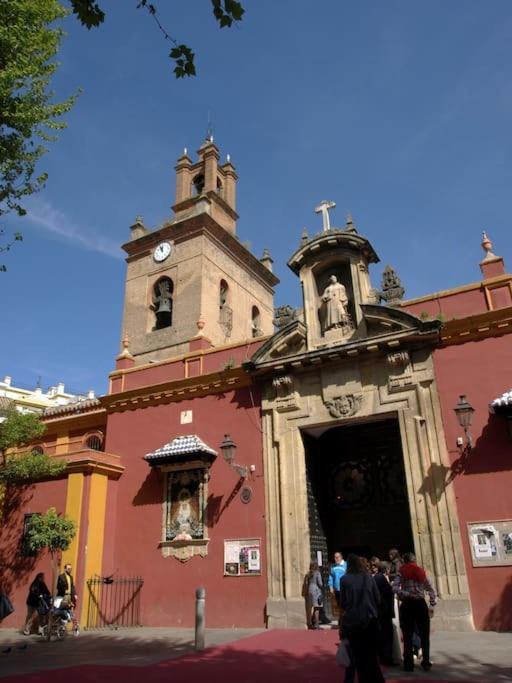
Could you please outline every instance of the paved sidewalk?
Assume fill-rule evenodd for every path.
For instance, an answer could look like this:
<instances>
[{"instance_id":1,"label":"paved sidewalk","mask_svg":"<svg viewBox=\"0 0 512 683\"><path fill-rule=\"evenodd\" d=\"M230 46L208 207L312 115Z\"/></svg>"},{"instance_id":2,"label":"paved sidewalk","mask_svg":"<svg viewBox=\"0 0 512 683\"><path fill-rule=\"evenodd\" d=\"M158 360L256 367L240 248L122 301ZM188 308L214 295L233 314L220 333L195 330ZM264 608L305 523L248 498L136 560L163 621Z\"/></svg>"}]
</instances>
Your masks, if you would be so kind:
<instances>
[{"instance_id":1,"label":"paved sidewalk","mask_svg":"<svg viewBox=\"0 0 512 683\"><path fill-rule=\"evenodd\" d=\"M343 673L334 662L337 639L337 631L276 630L272 631L242 630L207 630L207 650L197 654L193 649L193 631L142 628L96 633L85 633L76 638L70 637L62 642L47 643L34 637L28 638L12 633L0 632L0 677L7 683L95 683L102 681L113 683L191 683L197 682L220 683L229 678L241 683L318 683L327 681L342 683ZM512 681L512 634L435 632L432 637L432 657L435 667L426 675L420 668L412 674L401 672L399 668L390 668L384 672L388 683L401 683L424 680L439 683L454 681L477 683L499 683ZM13 648L7 653L1 652L8 647Z\"/></svg>"},{"instance_id":2,"label":"paved sidewalk","mask_svg":"<svg viewBox=\"0 0 512 683\"><path fill-rule=\"evenodd\" d=\"M194 652L194 629L137 628L83 632L77 637L70 635L62 641L46 642L38 635L24 636L13 630L0 630L0 677L16 674L28 673L88 664L98 664L132 666L145 666ZM208 647L229 643L254 634L260 633L263 629L206 629L206 643ZM3 652L10 647L10 653Z\"/></svg>"}]
</instances>

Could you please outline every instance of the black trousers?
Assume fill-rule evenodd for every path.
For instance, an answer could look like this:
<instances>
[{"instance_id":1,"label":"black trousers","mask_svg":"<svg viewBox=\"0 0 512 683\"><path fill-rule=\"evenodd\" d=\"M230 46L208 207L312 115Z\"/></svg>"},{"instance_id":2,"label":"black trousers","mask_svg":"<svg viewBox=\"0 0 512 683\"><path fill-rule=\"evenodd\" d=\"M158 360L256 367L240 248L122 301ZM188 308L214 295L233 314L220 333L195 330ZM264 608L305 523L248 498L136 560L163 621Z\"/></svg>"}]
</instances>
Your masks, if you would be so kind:
<instances>
[{"instance_id":1,"label":"black trousers","mask_svg":"<svg viewBox=\"0 0 512 683\"><path fill-rule=\"evenodd\" d=\"M393 625L391 616L387 617L379 616L378 650L379 656L381 663L388 665L392 664L393 660Z\"/></svg>"},{"instance_id":2,"label":"black trousers","mask_svg":"<svg viewBox=\"0 0 512 683\"><path fill-rule=\"evenodd\" d=\"M406 599L401 602L399 610L400 625L403 633L404 651L404 667L411 667L414 665L413 651L413 634L416 627L421 643L423 661L430 662L430 621L427 604L424 599Z\"/></svg>"},{"instance_id":3,"label":"black trousers","mask_svg":"<svg viewBox=\"0 0 512 683\"><path fill-rule=\"evenodd\" d=\"M349 631L346 635L348 639L355 666L358 676L359 683L384 683L384 679L379 665L378 656L378 622L374 618L366 628Z\"/></svg>"}]
</instances>

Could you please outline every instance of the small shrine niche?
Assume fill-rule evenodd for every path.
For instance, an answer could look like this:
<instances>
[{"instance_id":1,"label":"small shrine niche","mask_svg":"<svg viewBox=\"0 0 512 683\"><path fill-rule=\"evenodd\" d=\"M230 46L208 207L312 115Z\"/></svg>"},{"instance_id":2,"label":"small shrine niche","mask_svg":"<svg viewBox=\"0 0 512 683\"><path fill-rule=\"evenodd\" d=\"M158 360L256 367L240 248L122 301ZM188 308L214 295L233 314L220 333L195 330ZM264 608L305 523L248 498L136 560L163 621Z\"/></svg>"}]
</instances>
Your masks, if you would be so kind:
<instances>
[{"instance_id":1,"label":"small shrine niche","mask_svg":"<svg viewBox=\"0 0 512 683\"><path fill-rule=\"evenodd\" d=\"M327 340L344 338L352 334L355 327L354 323L355 317L354 297L350 267L350 263L336 263L327 266L323 265L320 271L314 273L318 299L317 308L317 313L321 336Z\"/></svg>"}]
</instances>

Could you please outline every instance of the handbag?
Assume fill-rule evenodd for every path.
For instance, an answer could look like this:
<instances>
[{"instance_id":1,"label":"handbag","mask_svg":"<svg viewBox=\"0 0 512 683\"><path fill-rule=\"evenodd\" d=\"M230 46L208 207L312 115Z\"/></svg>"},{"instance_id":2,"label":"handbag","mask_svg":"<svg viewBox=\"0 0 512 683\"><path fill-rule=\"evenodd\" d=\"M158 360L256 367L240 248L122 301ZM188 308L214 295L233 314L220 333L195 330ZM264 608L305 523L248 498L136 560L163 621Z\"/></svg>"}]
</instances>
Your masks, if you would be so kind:
<instances>
[{"instance_id":1,"label":"handbag","mask_svg":"<svg viewBox=\"0 0 512 683\"><path fill-rule=\"evenodd\" d=\"M348 668L351 664L351 660L348 648L348 644L346 640L341 640L338 646L336 654L336 662L339 667L344 669Z\"/></svg>"}]
</instances>

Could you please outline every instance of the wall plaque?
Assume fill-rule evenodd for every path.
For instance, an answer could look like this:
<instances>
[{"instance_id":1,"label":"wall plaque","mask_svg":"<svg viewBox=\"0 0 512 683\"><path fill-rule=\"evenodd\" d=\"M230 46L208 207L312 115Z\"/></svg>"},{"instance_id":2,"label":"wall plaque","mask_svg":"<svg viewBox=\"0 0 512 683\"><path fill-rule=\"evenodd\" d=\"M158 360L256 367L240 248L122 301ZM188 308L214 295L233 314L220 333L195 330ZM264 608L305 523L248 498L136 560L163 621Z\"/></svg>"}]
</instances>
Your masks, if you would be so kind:
<instances>
[{"instance_id":1,"label":"wall plaque","mask_svg":"<svg viewBox=\"0 0 512 683\"><path fill-rule=\"evenodd\" d=\"M468 523L467 527L472 558L472 563L474 567L512 565L512 520L500 520L498 521L489 521Z\"/></svg>"},{"instance_id":2,"label":"wall plaque","mask_svg":"<svg viewBox=\"0 0 512 683\"><path fill-rule=\"evenodd\" d=\"M260 539L235 539L224 541L224 576L240 576L261 575L261 556Z\"/></svg>"}]
</instances>

